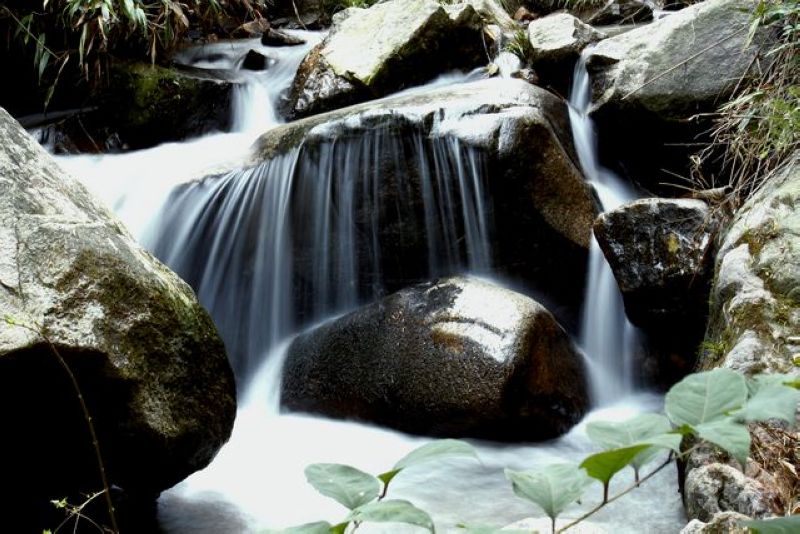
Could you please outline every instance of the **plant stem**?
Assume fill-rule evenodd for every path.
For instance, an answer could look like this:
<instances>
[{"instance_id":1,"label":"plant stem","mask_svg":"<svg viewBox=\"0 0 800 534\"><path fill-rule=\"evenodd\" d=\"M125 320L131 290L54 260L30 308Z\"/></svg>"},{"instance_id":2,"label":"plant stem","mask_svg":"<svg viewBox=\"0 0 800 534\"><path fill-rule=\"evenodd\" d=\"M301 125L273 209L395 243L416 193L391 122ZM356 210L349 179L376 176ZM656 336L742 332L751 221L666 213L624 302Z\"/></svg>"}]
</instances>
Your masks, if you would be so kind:
<instances>
[{"instance_id":1,"label":"plant stem","mask_svg":"<svg viewBox=\"0 0 800 534\"><path fill-rule=\"evenodd\" d=\"M606 499L598 505L573 521L560 529L556 532L561 533L583 521L593 515L608 504L609 504L620 498L639 486L643 483L651 478L672 462L672 455L668 459L650 473L620 493L610 498Z\"/></svg>"},{"instance_id":2,"label":"plant stem","mask_svg":"<svg viewBox=\"0 0 800 534\"><path fill-rule=\"evenodd\" d=\"M101 479L112 530L115 534L119 534L119 530L108 481L98 439L90 412L83 396L77 380L66 361L58 350L55 345L43 331L28 325L14 321L12 324L22 327L37 334L44 340L48 347L68 376L75 394L78 398L85 421L90 435L98 466Z\"/></svg>"}]
</instances>

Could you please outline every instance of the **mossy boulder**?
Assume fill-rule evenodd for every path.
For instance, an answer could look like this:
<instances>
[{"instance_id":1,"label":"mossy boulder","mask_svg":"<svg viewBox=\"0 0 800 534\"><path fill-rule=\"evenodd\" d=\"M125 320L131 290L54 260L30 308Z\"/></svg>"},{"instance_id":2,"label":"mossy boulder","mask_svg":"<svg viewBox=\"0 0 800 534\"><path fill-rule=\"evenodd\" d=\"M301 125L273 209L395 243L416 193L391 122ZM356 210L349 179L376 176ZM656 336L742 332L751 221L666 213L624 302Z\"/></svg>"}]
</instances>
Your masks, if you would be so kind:
<instances>
[{"instance_id":1,"label":"mossy boulder","mask_svg":"<svg viewBox=\"0 0 800 534\"><path fill-rule=\"evenodd\" d=\"M228 131L230 121L230 105L233 87L233 82L183 72L170 68L141 63L123 63L112 67L109 88L102 99L101 116L94 119L114 129L125 146L134 149L144 148L170 141L178 141L215 131Z\"/></svg>"},{"instance_id":2,"label":"mossy boulder","mask_svg":"<svg viewBox=\"0 0 800 534\"><path fill-rule=\"evenodd\" d=\"M706 369L722 365L750 374L765 372L789 372L796 368L793 361L800 353L800 154L795 154L782 171L775 176L738 211L722 242L718 256L710 310L710 320L699 366Z\"/></svg>"},{"instance_id":3,"label":"mossy boulder","mask_svg":"<svg viewBox=\"0 0 800 534\"><path fill-rule=\"evenodd\" d=\"M477 279L451 277L410 287L297 337L288 350L282 387L282 403L285 408L386 425L408 432L438 436L461 437L469 436L497 440L542 440L564 433L582 417L588 405L582 358L563 329L543 306L528 297Z\"/></svg>"},{"instance_id":4,"label":"mossy boulder","mask_svg":"<svg viewBox=\"0 0 800 534\"><path fill-rule=\"evenodd\" d=\"M456 68L472 68L486 62L483 39L481 33L482 19L470 4L444 7L434 0L390 0L375 5L367 9L351 8L333 18L334 24L328 37L308 55L301 65L291 89L288 114L294 119L379 97L428 80L440 74Z\"/></svg>"},{"instance_id":5,"label":"mossy boulder","mask_svg":"<svg viewBox=\"0 0 800 534\"><path fill-rule=\"evenodd\" d=\"M153 501L158 494L209 463L231 432L236 405L232 372L216 329L187 284L137 245L121 224L76 181L64 173L29 135L4 110L0 109L0 248L0 315L22 325L0 322L0 420L4 433L0 449L4 462L4 525L25 525L20 531L37 531L53 527L47 516L55 510L48 501L102 490L92 444L75 395L53 352L57 350L75 375L96 427L109 482L129 499Z\"/></svg>"}]
</instances>

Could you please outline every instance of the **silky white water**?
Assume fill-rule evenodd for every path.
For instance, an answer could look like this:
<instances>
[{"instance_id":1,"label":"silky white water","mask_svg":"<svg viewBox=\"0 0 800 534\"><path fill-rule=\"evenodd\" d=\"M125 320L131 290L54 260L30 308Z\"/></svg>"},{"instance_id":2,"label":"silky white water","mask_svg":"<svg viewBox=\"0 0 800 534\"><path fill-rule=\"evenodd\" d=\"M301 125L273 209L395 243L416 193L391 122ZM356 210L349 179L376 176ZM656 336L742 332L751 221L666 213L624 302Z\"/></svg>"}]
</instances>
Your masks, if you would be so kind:
<instances>
[{"instance_id":1,"label":"silky white water","mask_svg":"<svg viewBox=\"0 0 800 534\"><path fill-rule=\"evenodd\" d=\"M281 369L296 321L288 319L292 305L285 286L291 223L285 212L297 165L328 165L319 175L321 186L307 194L317 218L308 224L323 268L316 283L314 321L327 313L342 311L360 300L350 288L329 281L356 277L364 270L351 259L356 236L338 240L352 230L353 206L327 214L333 176L362 176L364 183L337 184L338 206L347 206L357 189L373 192L380 182L368 181L358 169L370 168L370 154L384 153L394 140L367 139L350 144L323 144L318 160L299 158L296 151L246 172L234 170L245 157L256 131L276 123L269 113L279 93L290 82L287 76L274 86L266 80L263 88L238 91L237 121L243 131L117 156L60 158L60 162L106 200L144 243L154 247L161 258L177 270L196 273L201 301L219 317L230 312L230 323L220 322L223 335L241 336L247 367L258 367L241 398L233 435L210 466L160 496L159 519L166 533L246 533L320 520L337 522L347 514L344 508L314 491L305 481L303 467L314 462L347 463L374 474L388 470L396 460L427 440L376 427L308 416L281 414L278 409ZM431 514L439 532L463 532L460 523L502 526L531 517L538 519L526 526L547 529L540 510L514 495L502 469L526 469L557 461L578 461L595 450L583 432L587 420L626 418L638 412L660 409L660 396L631 393L633 386L600 380L595 392L616 390L622 398L594 412L559 440L533 445L474 442L481 461L453 460L423 465L403 473L393 481L389 497L407 499ZM446 140L430 145L420 138L406 148L426 159L423 194L426 198L423 224L430 253L426 267L433 274L460 267L486 271L490 230L482 218L481 157ZM685 524L673 470L665 469L643 487L602 510L590 520L588 532L629 533L675 533ZM245 231L246 210L259 208L263 213L247 231L258 232L259 254L235 238ZM603 493L597 484L580 504L570 507L558 522L560 526L598 503ZM596 159L590 143L578 149L587 173L603 196L602 183L589 169ZM359 529L368 532L411 532L415 529L394 525ZM224 171L226 178L186 183L208 173L210 169ZM467 247L451 233L455 227L472 234ZM627 473L612 482L612 492L632 482ZM223 265L207 259L236 261L251 253L253 262ZM626 375L617 368L607 373L610 381ZM225 289L248 287L250 297ZM468 79L462 75L436 82L451 83ZM255 283L246 279L250 271L262 274ZM252 324L263 324L264 330L254 337ZM602 297L598 306L608 305L612 299ZM376 269L379 261L366 262Z\"/></svg>"},{"instance_id":2,"label":"silky white water","mask_svg":"<svg viewBox=\"0 0 800 534\"><path fill-rule=\"evenodd\" d=\"M580 343L590 360L593 371L590 375L594 405L603 406L623 398L633 392L635 387L633 362L636 339L635 329L626 318L622 299L612 272L594 236L591 238L587 286L581 325ZM612 172L601 165L598 160L594 128L589 112L591 101L590 81L585 62L585 55L582 55L575 67L571 92L569 113L575 147L586 178L594 187L604 211L612 210L635 198L633 191Z\"/></svg>"}]
</instances>

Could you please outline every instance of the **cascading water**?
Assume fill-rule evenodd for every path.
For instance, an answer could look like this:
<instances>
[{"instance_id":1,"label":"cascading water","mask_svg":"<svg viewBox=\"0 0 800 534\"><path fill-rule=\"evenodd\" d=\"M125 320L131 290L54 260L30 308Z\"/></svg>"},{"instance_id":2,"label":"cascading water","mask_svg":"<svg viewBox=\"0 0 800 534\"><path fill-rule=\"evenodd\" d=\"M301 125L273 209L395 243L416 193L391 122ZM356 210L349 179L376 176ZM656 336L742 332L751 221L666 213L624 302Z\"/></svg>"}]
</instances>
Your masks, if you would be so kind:
<instances>
[{"instance_id":1,"label":"cascading water","mask_svg":"<svg viewBox=\"0 0 800 534\"><path fill-rule=\"evenodd\" d=\"M248 169L176 188L160 218L159 231L147 245L194 287L220 328L240 380L249 376L262 363L264 353L286 336L306 324L352 308L412 282L467 270L484 274L489 267L489 233L482 182L485 174L482 154L452 138L428 139L412 132L399 133L377 129L353 139L322 139ZM393 235L381 229L404 227L402 234ZM415 234L421 237L417 243L408 239Z\"/></svg>"},{"instance_id":2,"label":"cascading water","mask_svg":"<svg viewBox=\"0 0 800 534\"><path fill-rule=\"evenodd\" d=\"M630 395L634 390L633 352L636 340L635 329L626 318L623 302L612 272L594 236L592 236L590 252L587 287L581 326L580 344L590 358L592 395L595 406L603 406ZM569 112L575 146L586 178L595 188L603 210L612 210L635 198L633 192L614 173L600 165L597 154L594 128L589 112L591 101L590 80L586 66L584 53L580 58L574 70Z\"/></svg>"},{"instance_id":3,"label":"cascading water","mask_svg":"<svg viewBox=\"0 0 800 534\"><path fill-rule=\"evenodd\" d=\"M242 159L254 137L242 134L212 137L134 154L96 158L62 158L62 163L104 196L145 243L197 288L201 301L213 313L231 351L237 353L239 372L247 374L260 366L241 395L233 436L210 466L160 496L158 517L165 533L245 533L319 520L339 521L346 512L339 505L315 492L305 481L303 468L313 462L347 463L377 474L425 440L374 427L279 412L279 388L282 364L290 341L284 338L297 328L401 286L410 279L465 270L490 273L488 242L492 242L491 225L484 215L491 212L491 202L481 192L485 174L483 155L449 138L433 140L409 131L400 134L376 130L355 138L309 139L296 150L247 169L221 173L201 181L190 181L193 176L214 174L224 149L226 158ZM426 464L424 469L410 469L392 483L391 497L409 500L431 514L440 532L463 532L456 523L504 525L538 513L530 504L514 496L502 468L526 469L555 461L575 461L595 450L584 434L585 421L623 419L645 409L657 409L659 397L642 395L593 414L561 439L538 445L475 443L481 462L454 461ZM592 516L592 527L621 534L675 532L684 524L679 497L666 470L650 481L645 491L635 492ZM273 103L289 81L287 77L263 90L241 90L238 117L253 116L236 124L270 123L268 114L257 112L266 93ZM415 258L399 258L392 248L392 236L377 232L387 221L412 225L420 237ZM563 518L575 518L598 503L599 491L566 512ZM447 75L434 83L456 83L469 79L469 75ZM362 527L365 532L405 532L395 525L385 529ZM534 520L526 528L544 528L550 522ZM404 163L410 161L421 171L414 176ZM621 475L611 486L630 483Z\"/></svg>"}]
</instances>

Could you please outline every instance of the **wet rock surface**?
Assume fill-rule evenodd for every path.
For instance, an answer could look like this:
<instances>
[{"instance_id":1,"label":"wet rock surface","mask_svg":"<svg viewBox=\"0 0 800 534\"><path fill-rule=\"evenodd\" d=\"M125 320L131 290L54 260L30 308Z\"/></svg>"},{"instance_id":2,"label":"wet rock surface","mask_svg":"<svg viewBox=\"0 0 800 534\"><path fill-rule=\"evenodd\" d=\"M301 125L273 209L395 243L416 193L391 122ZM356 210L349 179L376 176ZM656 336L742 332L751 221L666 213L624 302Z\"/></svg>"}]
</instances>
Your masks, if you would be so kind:
<instances>
[{"instance_id":1,"label":"wet rock surface","mask_svg":"<svg viewBox=\"0 0 800 534\"><path fill-rule=\"evenodd\" d=\"M524 296L483 281L466 278L450 278L408 288L299 336L290 346L284 370L282 405L288 409L318 413L333 417L366 421L425 435L485 438L495 440L542 440L561 434L577 422L587 408L586 387L581 359L569 337L543 306Z\"/></svg>"}]
</instances>

